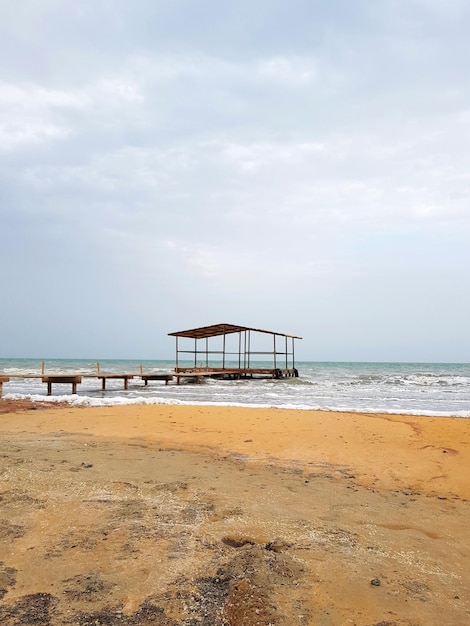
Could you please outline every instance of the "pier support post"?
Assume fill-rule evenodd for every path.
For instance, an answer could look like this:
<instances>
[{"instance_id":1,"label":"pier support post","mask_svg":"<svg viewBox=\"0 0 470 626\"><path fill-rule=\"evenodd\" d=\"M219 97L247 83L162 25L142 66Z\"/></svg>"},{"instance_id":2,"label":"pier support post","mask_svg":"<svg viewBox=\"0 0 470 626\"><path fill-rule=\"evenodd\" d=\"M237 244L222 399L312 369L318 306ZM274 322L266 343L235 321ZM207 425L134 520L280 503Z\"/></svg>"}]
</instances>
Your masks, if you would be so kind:
<instances>
[{"instance_id":1,"label":"pier support post","mask_svg":"<svg viewBox=\"0 0 470 626\"><path fill-rule=\"evenodd\" d=\"M5 382L9 382L10 379L8 377L4 376L0 376L0 398L2 397L3 383Z\"/></svg>"}]
</instances>

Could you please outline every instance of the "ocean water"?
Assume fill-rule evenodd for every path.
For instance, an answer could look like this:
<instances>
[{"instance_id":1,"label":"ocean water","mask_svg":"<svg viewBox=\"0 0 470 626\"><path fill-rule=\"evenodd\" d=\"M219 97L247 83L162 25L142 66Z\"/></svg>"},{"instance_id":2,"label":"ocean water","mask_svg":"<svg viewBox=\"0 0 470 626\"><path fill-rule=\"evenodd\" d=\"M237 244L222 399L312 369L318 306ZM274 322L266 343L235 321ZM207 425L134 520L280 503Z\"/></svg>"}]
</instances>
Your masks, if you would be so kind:
<instances>
[{"instance_id":1,"label":"ocean water","mask_svg":"<svg viewBox=\"0 0 470 626\"><path fill-rule=\"evenodd\" d=\"M13 379L3 385L3 397L13 399L22 398L53 401L65 400L74 405L100 406L138 403L153 404L189 404L292 408L377 413L470 417L470 364L301 362L297 362L299 377L281 380L261 379L234 381L207 380L200 384L189 383L178 385L172 383L165 385L163 381L150 381L147 387L140 378L130 379L128 391L123 391L123 380L108 380L105 391L101 391L101 381L96 378L84 378L75 395L71 395L71 385L60 384L52 385L52 396L48 397L46 385L39 378ZM141 369L145 373L168 373L174 369L174 361L104 360L100 362L100 373L139 373ZM62 373L92 374L97 372L97 361L85 360L62 359L44 361L45 374ZM41 374L41 360L17 359L0 359L0 374Z\"/></svg>"}]
</instances>

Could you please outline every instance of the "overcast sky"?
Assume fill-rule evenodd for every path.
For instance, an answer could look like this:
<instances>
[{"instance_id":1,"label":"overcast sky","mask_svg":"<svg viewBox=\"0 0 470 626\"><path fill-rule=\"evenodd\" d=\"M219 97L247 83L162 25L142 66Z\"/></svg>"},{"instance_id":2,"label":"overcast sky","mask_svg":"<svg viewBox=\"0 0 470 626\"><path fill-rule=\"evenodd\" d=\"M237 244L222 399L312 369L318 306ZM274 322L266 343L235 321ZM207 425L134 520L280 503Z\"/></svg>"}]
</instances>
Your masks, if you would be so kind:
<instances>
[{"instance_id":1,"label":"overcast sky","mask_svg":"<svg viewBox=\"0 0 470 626\"><path fill-rule=\"evenodd\" d=\"M241 324L303 336L295 351L302 360L417 361L470 361L470 3L466 0L224 0L0 0L0 357L173 358L174 343L168 332L220 322Z\"/></svg>"}]
</instances>

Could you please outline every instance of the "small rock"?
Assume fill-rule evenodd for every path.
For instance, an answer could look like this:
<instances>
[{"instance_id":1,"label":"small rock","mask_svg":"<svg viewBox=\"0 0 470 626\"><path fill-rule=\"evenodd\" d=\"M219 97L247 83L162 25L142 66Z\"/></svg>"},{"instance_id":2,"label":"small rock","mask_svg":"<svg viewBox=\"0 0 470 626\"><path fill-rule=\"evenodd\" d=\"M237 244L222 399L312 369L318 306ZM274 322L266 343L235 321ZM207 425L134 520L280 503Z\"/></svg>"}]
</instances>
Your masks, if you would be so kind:
<instances>
[{"instance_id":1,"label":"small rock","mask_svg":"<svg viewBox=\"0 0 470 626\"><path fill-rule=\"evenodd\" d=\"M266 550L271 551L278 553L279 553L288 549L288 548L292 545L282 539L275 539L274 541L268 542L265 546Z\"/></svg>"},{"instance_id":2,"label":"small rock","mask_svg":"<svg viewBox=\"0 0 470 626\"><path fill-rule=\"evenodd\" d=\"M370 583L373 586L380 586L381 584L381 583L380 579L376 578L375 578L371 580Z\"/></svg>"}]
</instances>

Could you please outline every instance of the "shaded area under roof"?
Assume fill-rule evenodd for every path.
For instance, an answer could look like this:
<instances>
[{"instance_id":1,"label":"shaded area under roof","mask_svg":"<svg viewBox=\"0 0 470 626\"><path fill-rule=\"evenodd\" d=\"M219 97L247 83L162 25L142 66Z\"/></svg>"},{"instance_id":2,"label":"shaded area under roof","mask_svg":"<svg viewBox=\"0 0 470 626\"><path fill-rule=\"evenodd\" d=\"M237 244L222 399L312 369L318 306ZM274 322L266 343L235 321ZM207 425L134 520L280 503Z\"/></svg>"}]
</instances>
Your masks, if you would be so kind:
<instances>
[{"instance_id":1,"label":"shaded area under roof","mask_svg":"<svg viewBox=\"0 0 470 626\"><path fill-rule=\"evenodd\" d=\"M185 337L197 339L213 337L246 331L250 331L275 335L297 339L302 339L302 337L283 333L238 325L222 323L191 329L169 333L168 336Z\"/></svg>"}]
</instances>

